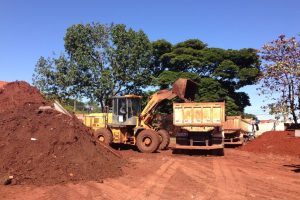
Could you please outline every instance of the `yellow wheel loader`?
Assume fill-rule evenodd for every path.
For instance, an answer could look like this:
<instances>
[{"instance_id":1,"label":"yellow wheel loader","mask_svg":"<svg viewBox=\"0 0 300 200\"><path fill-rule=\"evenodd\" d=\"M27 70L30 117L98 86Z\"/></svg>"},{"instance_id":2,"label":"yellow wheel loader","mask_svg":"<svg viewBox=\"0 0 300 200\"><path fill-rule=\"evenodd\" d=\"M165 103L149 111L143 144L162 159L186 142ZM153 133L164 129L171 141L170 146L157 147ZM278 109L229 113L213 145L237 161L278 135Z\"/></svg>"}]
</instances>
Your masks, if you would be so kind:
<instances>
[{"instance_id":1,"label":"yellow wheel loader","mask_svg":"<svg viewBox=\"0 0 300 200\"><path fill-rule=\"evenodd\" d=\"M166 99L170 100L177 96L186 101L194 96L197 88L195 83L186 79L178 79L173 85L172 90L161 90L153 94L143 110L141 110L141 96L134 95L116 96L112 98L112 113L102 113L101 117L93 116L89 116L85 117L84 122L87 125L95 129L95 137L100 141L109 145L113 143L129 144L136 145L140 152L151 153L156 151L159 149L165 149L169 146L170 138L169 133L165 130L152 126L152 121L154 116L154 112L161 102Z\"/></svg>"}]
</instances>

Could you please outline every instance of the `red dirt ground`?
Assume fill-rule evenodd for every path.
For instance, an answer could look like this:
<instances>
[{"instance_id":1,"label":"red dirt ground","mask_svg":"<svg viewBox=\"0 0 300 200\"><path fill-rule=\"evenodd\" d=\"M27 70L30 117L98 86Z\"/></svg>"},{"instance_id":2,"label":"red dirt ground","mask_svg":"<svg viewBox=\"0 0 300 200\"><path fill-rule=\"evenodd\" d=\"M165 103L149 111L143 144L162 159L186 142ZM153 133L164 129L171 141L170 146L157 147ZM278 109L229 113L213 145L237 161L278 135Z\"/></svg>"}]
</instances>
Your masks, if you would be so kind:
<instances>
[{"instance_id":1,"label":"red dirt ground","mask_svg":"<svg viewBox=\"0 0 300 200\"><path fill-rule=\"evenodd\" d=\"M294 131L269 131L264 133L260 136L246 145L242 147L241 146L241 150L258 153L268 153L281 155L300 156L300 138L296 138L294 134Z\"/></svg>"},{"instance_id":2,"label":"red dirt ground","mask_svg":"<svg viewBox=\"0 0 300 200\"><path fill-rule=\"evenodd\" d=\"M0 177L1 181L9 176L13 176L13 184L50 184L63 183L71 181L100 181L104 178L121 176L122 172L121 167L124 161L118 154L113 153L114 150L96 143L92 136L91 130L83 125L75 116L70 117L52 109L44 110L39 109L40 106L48 104L38 90L25 82L13 82L4 86L4 89L0 90Z\"/></svg>"},{"instance_id":3,"label":"red dirt ground","mask_svg":"<svg viewBox=\"0 0 300 200\"><path fill-rule=\"evenodd\" d=\"M158 153L149 154L145 154L130 150L121 150L120 153L130 161L130 166L124 167L125 175L120 177L105 179L103 183L98 183L94 181L53 185L49 186L24 186L20 185L10 186L0 186L0 199L16 199L37 200L41 199L54 200L80 200L84 199L99 200L118 200L122 199L127 200L133 199L138 200L167 200L171 199L182 200L278 200L290 200L299 199L300 193L300 163L298 158L294 157L270 155L265 155L233 149L225 149L225 157L191 155L184 155L172 154L171 150Z\"/></svg>"}]
</instances>

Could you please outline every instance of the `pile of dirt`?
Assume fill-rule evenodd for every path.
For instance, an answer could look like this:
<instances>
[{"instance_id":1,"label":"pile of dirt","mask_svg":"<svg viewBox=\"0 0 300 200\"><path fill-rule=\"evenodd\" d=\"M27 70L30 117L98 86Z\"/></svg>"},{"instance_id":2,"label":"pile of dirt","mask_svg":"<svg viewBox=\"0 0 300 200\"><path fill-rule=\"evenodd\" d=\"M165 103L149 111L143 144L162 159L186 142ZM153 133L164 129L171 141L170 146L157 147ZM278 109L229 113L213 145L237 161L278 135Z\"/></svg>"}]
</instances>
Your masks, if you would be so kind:
<instances>
[{"instance_id":1,"label":"pile of dirt","mask_svg":"<svg viewBox=\"0 0 300 200\"><path fill-rule=\"evenodd\" d=\"M0 179L4 179L9 176L13 176L13 183L20 184L53 184L74 181L87 181L91 180L100 181L104 178L120 176L122 172L121 166L124 164L124 160L110 148L95 142L90 129L86 127L74 116L70 117L55 110L51 109L38 109L42 106L49 105L37 89L24 82L11 82L4 86L4 89L0 89Z\"/></svg>"},{"instance_id":2,"label":"pile of dirt","mask_svg":"<svg viewBox=\"0 0 300 200\"><path fill-rule=\"evenodd\" d=\"M4 84L2 88L0 88L0 113L2 112L6 112L23 106L27 104L35 104L39 106L47 104L44 98L40 93L35 87L32 87L27 83L23 81L15 81L17 82L12 82Z\"/></svg>"},{"instance_id":3,"label":"pile of dirt","mask_svg":"<svg viewBox=\"0 0 300 200\"><path fill-rule=\"evenodd\" d=\"M1 90L4 86L5 85L8 83L4 81L0 81L0 88Z\"/></svg>"},{"instance_id":4,"label":"pile of dirt","mask_svg":"<svg viewBox=\"0 0 300 200\"><path fill-rule=\"evenodd\" d=\"M300 138L296 138L294 132L295 131L269 131L264 133L256 139L250 142L246 145L241 147L241 150L258 153L268 153L281 155L300 156Z\"/></svg>"}]
</instances>

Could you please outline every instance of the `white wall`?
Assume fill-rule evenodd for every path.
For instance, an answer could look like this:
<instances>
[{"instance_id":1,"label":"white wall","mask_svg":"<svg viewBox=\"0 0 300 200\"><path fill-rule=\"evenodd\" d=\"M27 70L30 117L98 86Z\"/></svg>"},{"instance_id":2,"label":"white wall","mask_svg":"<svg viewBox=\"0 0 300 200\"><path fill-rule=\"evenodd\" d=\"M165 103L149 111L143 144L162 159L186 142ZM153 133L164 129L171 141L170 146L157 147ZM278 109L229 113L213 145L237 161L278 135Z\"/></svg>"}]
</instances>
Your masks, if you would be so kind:
<instances>
[{"instance_id":1,"label":"white wall","mask_svg":"<svg viewBox=\"0 0 300 200\"><path fill-rule=\"evenodd\" d=\"M272 122L270 123L259 123L259 131L256 132L256 136L258 136L267 131L273 131L274 123ZM280 122L276 124L276 129L274 130L279 131L284 131L284 123Z\"/></svg>"}]
</instances>

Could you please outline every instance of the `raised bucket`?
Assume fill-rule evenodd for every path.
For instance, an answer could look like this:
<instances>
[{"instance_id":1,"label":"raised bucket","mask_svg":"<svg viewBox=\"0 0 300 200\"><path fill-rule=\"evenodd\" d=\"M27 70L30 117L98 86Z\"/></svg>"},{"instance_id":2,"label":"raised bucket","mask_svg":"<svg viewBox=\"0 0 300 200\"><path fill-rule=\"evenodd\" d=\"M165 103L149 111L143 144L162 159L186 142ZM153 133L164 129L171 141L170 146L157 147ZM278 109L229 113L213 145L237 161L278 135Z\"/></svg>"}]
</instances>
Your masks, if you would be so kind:
<instances>
[{"instance_id":1,"label":"raised bucket","mask_svg":"<svg viewBox=\"0 0 300 200\"><path fill-rule=\"evenodd\" d=\"M188 79L180 78L173 84L172 92L178 96L180 98L186 101L186 102L191 101L193 101L197 92L198 88L198 84Z\"/></svg>"}]
</instances>

